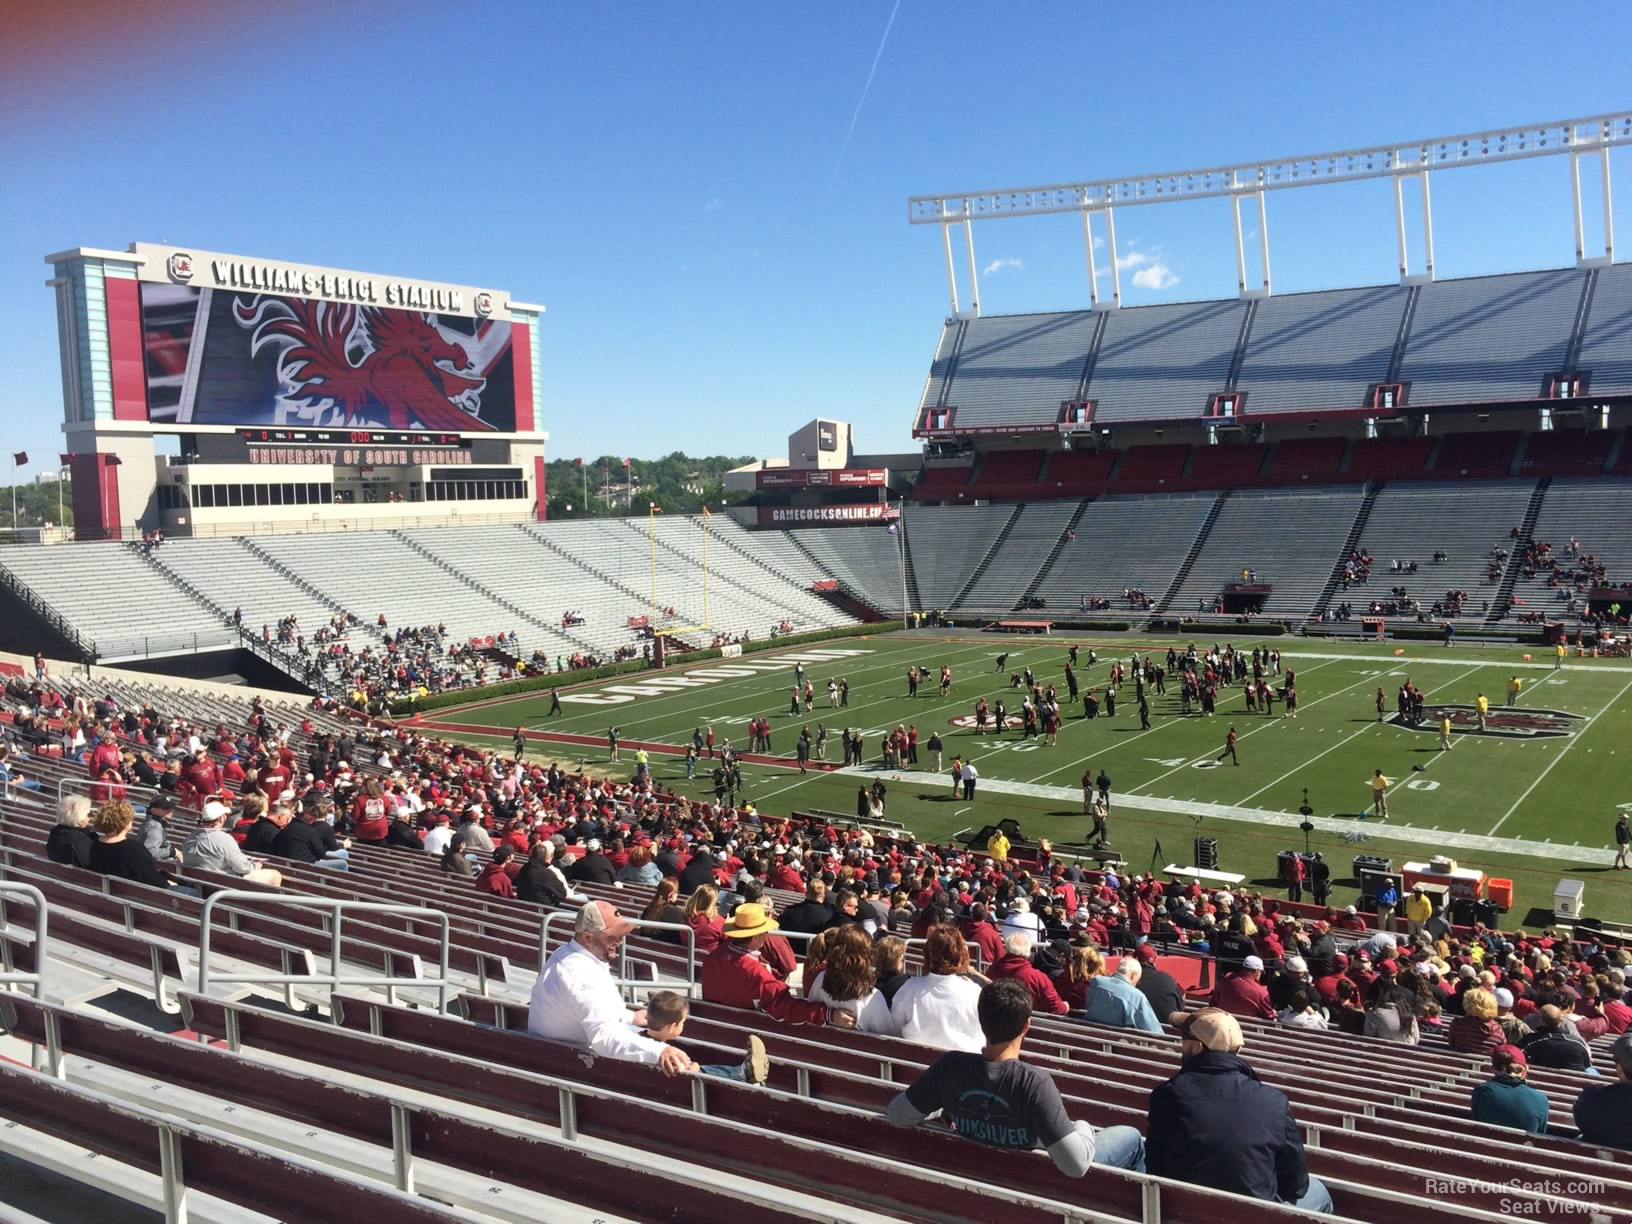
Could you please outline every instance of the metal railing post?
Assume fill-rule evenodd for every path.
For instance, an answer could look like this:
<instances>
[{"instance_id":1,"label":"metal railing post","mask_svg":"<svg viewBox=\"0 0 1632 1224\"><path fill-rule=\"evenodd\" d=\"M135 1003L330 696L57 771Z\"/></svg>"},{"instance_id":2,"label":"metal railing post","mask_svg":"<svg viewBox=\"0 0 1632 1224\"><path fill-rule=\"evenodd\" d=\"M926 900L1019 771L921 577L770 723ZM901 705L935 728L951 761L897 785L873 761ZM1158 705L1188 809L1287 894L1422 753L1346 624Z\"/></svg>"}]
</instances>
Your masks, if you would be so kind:
<instances>
[{"instance_id":1,"label":"metal railing post","mask_svg":"<svg viewBox=\"0 0 1632 1224\"><path fill-rule=\"evenodd\" d=\"M49 943L47 903L43 893L35 886L7 881L0 881L0 899L10 896L27 898L33 904L35 930L32 948L34 956L34 972L10 971L0 973L0 987L9 988L20 985L31 985L34 999L44 1001L44 976Z\"/></svg>"},{"instance_id":2,"label":"metal railing post","mask_svg":"<svg viewBox=\"0 0 1632 1224\"><path fill-rule=\"evenodd\" d=\"M200 917L198 980L198 993L205 995L211 982L256 985L326 985L333 994L342 986L399 987L436 988L440 1010L445 1014L452 1000L452 984L449 978L451 927L448 915L442 911L415 905L342 900L324 897L291 895L228 889L214 893L206 899ZM285 905L330 911L330 972L313 974L211 973L211 935L217 906L228 901L238 903ZM389 971L381 975L363 976L345 974L341 968L343 928L343 915L347 912L364 912L428 918L438 925L440 978L431 981L420 977L397 977Z\"/></svg>"}]
</instances>

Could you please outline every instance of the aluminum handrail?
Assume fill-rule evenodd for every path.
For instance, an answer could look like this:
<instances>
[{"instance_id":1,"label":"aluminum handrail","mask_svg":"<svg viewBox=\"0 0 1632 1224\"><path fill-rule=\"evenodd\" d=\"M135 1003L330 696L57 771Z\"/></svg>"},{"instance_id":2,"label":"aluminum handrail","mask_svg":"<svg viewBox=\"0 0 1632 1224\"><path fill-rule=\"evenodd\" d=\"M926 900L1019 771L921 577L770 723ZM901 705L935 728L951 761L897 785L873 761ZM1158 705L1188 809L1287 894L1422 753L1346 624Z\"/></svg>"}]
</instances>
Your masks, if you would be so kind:
<instances>
[{"instance_id":1,"label":"aluminum handrail","mask_svg":"<svg viewBox=\"0 0 1632 1224\"><path fill-rule=\"evenodd\" d=\"M31 972L8 970L0 973L0 987L9 990L16 986L32 986L34 999L44 1001L44 977L48 946L48 909L44 894L35 886L0 880L0 917L5 917L5 925L9 926L9 916L4 914L4 900L8 897L25 897L34 905L34 932L33 947L35 970Z\"/></svg>"},{"instance_id":2,"label":"aluminum handrail","mask_svg":"<svg viewBox=\"0 0 1632 1224\"><path fill-rule=\"evenodd\" d=\"M205 901L200 920L198 977L198 993L206 995L213 976L213 981L258 985L329 985L333 994L341 985L381 987L391 990L398 987L435 988L438 993L438 1011L449 1014L452 992L457 989L450 979L450 924L448 914L430 907L229 889L213 893ZM216 906L224 901L294 906L330 911L330 972L326 974L210 974L212 920ZM343 917L346 912L365 912L429 918L440 924L438 977L431 979L373 975L369 976L344 975L341 970Z\"/></svg>"}]
</instances>

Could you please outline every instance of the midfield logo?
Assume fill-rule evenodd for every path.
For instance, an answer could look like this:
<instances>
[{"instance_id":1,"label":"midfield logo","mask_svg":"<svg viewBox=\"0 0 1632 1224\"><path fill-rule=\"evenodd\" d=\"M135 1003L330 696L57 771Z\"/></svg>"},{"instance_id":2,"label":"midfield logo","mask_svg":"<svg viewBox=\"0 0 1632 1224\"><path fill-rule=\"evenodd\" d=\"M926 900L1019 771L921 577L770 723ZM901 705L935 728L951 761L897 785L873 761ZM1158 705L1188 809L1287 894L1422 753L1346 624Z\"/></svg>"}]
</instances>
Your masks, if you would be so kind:
<instances>
[{"instance_id":1,"label":"midfield logo","mask_svg":"<svg viewBox=\"0 0 1632 1224\"><path fill-rule=\"evenodd\" d=\"M1576 725L1584 721L1584 716L1560 711L1492 706L1486 717L1486 727L1479 730L1477 708L1472 705L1425 705L1423 722L1416 724L1408 723L1396 713L1389 721L1408 730L1437 735L1442 717L1449 716L1453 734L1467 734L1516 739L1566 737L1576 733Z\"/></svg>"}]
</instances>

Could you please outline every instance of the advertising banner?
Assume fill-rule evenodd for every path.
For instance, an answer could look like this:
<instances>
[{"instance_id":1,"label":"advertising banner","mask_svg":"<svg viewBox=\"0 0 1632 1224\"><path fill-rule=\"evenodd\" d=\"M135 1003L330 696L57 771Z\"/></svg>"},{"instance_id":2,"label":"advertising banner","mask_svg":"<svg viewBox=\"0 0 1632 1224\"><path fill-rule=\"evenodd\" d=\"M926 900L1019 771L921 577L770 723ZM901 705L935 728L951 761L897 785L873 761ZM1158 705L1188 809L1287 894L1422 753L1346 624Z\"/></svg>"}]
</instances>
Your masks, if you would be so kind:
<instances>
[{"instance_id":1,"label":"advertising banner","mask_svg":"<svg viewBox=\"0 0 1632 1224\"><path fill-rule=\"evenodd\" d=\"M844 487L877 487L886 484L887 469L770 469L756 473L756 485L760 488Z\"/></svg>"},{"instance_id":2,"label":"advertising banner","mask_svg":"<svg viewBox=\"0 0 1632 1224\"><path fill-rule=\"evenodd\" d=\"M282 296L269 293L144 282L141 286L141 316L149 419L155 423L246 426L365 427L466 432L515 430L516 414L512 323L485 318Z\"/></svg>"},{"instance_id":3,"label":"advertising banner","mask_svg":"<svg viewBox=\"0 0 1632 1224\"><path fill-rule=\"evenodd\" d=\"M759 527L835 526L866 523L879 523L894 519L897 515L895 508L877 504L851 505L775 507L758 507Z\"/></svg>"}]
</instances>

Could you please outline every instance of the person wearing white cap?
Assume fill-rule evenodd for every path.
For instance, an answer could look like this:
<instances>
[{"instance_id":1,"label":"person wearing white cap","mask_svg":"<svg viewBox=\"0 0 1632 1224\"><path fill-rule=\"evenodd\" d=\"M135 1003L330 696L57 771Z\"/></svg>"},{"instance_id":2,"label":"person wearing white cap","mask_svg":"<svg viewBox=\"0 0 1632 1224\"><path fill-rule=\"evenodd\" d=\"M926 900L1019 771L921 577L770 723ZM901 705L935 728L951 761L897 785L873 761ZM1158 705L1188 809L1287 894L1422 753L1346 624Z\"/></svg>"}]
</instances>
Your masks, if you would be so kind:
<instances>
[{"instance_id":1,"label":"person wearing white cap","mask_svg":"<svg viewBox=\"0 0 1632 1224\"><path fill-rule=\"evenodd\" d=\"M1264 961L1258 955L1250 955L1244 958L1241 968L1225 976L1216 987L1210 1001L1211 1006L1237 1016L1255 1017L1271 1021L1277 1018L1266 987L1260 981L1265 967Z\"/></svg>"},{"instance_id":2,"label":"person wearing white cap","mask_svg":"<svg viewBox=\"0 0 1632 1224\"><path fill-rule=\"evenodd\" d=\"M636 1033L647 1021L644 1009L630 1011L613 979L609 964L624 939L636 926L606 901L590 901L578 911L573 938L554 950L537 978L530 997L528 1031L539 1036L583 1046L603 1057L654 1065L669 1076L688 1072L692 1061L681 1049Z\"/></svg>"},{"instance_id":3,"label":"person wearing white cap","mask_svg":"<svg viewBox=\"0 0 1632 1224\"><path fill-rule=\"evenodd\" d=\"M199 828L188 837L182 848L182 864L187 868L220 872L239 877L248 882L276 887L282 884L281 873L274 869L264 867L244 854L237 841L224 831L223 824L228 812L227 806L218 800L204 803Z\"/></svg>"}]
</instances>

